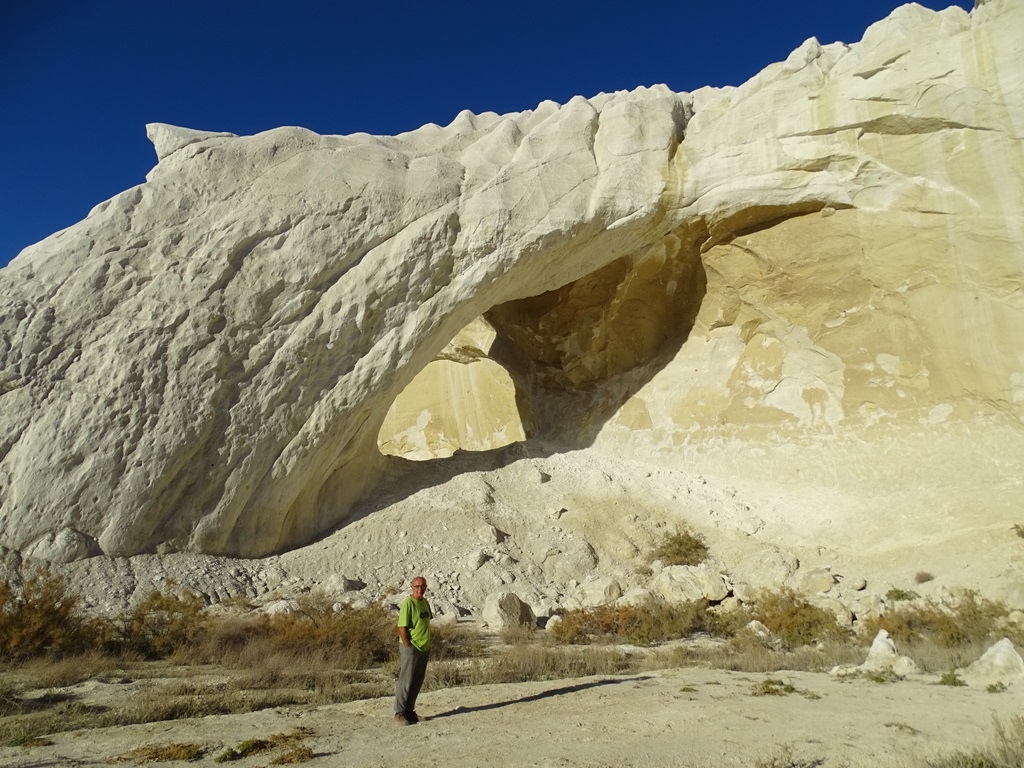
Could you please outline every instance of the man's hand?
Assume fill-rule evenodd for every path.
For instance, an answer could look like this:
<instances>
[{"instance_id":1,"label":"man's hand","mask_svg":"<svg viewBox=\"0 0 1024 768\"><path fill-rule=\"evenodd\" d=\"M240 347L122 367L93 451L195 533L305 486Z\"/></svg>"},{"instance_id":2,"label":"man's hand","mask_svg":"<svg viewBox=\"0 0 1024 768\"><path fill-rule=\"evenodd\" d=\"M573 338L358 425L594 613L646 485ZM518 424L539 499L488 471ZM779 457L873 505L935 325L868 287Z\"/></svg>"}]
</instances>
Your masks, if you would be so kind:
<instances>
[{"instance_id":1,"label":"man's hand","mask_svg":"<svg viewBox=\"0 0 1024 768\"><path fill-rule=\"evenodd\" d=\"M411 647L411 639L408 627L398 626L398 632L402 642L405 647Z\"/></svg>"}]
</instances>

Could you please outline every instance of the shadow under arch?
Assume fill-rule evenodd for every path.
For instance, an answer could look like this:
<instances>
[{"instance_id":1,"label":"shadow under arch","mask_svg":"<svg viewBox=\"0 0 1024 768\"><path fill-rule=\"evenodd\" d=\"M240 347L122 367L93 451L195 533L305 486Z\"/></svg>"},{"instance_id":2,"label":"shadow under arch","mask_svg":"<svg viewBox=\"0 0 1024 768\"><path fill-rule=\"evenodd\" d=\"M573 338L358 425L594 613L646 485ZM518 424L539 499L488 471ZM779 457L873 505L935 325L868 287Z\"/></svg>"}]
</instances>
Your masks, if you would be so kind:
<instances>
[{"instance_id":1,"label":"shadow under arch","mask_svg":"<svg viewBox=\"0 0 1024 768\"><path fill-rule=\"evenodd\" d=\"M605 424L619 412L625 403L672 361L690 336L707 291L707 277L701 255L701 245L708 237L703 226L692 230L678 229L583 277L553 291L492 307L484 315L499 335L490 355L511 373L527 440L483 451L457 450L450 456L415 461L385 454L379 481L351 509L345 521L332 529L338 530L421 491L466 473L497 470L527 458L540 458L590 447Z\"/></svg>"}]
</instances>

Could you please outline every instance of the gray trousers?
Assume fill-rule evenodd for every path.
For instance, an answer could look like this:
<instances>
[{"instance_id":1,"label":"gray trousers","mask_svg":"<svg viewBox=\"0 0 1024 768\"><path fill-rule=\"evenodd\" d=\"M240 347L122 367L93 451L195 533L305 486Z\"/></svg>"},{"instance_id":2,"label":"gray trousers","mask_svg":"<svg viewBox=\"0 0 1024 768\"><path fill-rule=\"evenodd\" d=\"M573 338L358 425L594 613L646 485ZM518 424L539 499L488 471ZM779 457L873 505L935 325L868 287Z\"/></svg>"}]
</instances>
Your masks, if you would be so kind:
<instances>
[{"instance_id":1,"label":"gray trousers","mask_svg":"<svg viewBox=\"0 0 1024 768\"><path fill-rule=\"evenodd\" d=\"M400 668L397 682L394 709L397 714L414 710L417 697L424 681L429 654L429 650L423 653L412 646L406 647L403 644L400 648Z\"/></svg>"}]
</instances>

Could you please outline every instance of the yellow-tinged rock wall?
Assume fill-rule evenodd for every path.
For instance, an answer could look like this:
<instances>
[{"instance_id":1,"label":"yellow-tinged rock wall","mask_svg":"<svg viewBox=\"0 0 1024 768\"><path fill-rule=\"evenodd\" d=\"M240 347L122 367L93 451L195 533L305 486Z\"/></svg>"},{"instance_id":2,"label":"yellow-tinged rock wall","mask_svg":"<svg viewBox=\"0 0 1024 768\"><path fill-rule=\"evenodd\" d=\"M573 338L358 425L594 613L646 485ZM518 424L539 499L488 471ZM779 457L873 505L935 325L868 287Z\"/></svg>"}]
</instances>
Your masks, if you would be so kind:
<instances>
[{"instance_id":1,"label":"yellow-tinged rock wall","mask_svg":"<svg viewBox=\"0 0 1024 768\"><path fill-rule=\"evenodd\" d=\"M859 514L889 521L898 503L873 504L879 494L971 512L972 495L1004 510L1020 510L1024 454L1024 304L1024 6L1010 0L989 0L970 13L905 5L867 31L859 45L806 43L741 86L676 94L662 86L572 100L513 115L471 114L394 137L321 136L293 127L242 137L152 126L159 162L143 184L101 204L83 221L28 249L0 274L0 544L25 551L61 549L68 556L186 550L254 556L287 550L349 521L392 464L376 448L438 456L533 435L559 451L588 446L750 482L762 496L779 487L860 494ZM447 343L481 315L494 324L494 343ZM951 516L951 529L972 530Z\"/></svg>"}]
</instances>

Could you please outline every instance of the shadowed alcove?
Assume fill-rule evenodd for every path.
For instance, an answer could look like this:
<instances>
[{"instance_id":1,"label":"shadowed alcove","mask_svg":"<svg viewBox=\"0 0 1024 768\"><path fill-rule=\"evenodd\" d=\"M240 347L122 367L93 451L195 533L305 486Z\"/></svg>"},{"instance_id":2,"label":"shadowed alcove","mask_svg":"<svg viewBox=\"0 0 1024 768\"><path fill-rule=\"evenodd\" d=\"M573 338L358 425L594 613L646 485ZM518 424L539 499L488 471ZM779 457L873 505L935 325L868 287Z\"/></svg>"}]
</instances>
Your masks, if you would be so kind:
<instances>
[{"instance_id":1,"label":"shadowed alcove","mask_svg":"<svg viewBox=\"0 0 1024 768\"><path fill-rule=\"evenodd\" d=\"M445 458L459 451L488 451L533 437L556 437L569 448L589 443L599 425L612 416L643 381L662 367L689 337L706 291L707 280L697 246L672 233L659 242L613 262L558 289L497 305L467 326L417 376L393 403L377 438L381 453L413 460ZM587 402L587 423L556 424L557 414L566 412L567 402L580 399Z\"/></svg>"}]
</instances>

